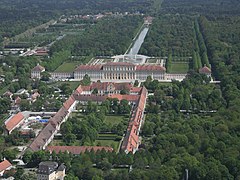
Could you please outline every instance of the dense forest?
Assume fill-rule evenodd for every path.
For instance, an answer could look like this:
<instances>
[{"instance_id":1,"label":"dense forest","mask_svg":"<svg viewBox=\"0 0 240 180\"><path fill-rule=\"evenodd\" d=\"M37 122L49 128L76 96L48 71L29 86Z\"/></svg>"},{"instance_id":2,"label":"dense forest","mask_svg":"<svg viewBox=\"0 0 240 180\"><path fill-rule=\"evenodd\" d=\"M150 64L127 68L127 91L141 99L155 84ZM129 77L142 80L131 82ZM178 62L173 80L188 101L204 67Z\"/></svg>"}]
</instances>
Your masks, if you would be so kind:
<instances>
[{"instance_id":1,"label":"dense forest","mask_svg":"<svg viewBox=\"0 0 240 180\"><path fill-rule=\"evenodd\" d=\"M119 1L111 0L90 0L92 1L84 0L76 0L70 1L62 0L58 1L54 0L52 1L44 0L40 1L34 0L20 0L14 1L2 0L0 3L0 43L5 38L9 38L21 33L26 30L32 27L36 26L40 24L48 21L53 18L57 18L64 14L96 14L100 12L135 12L139 12L143 13L147 11L150 7L152 0L144 1L146 0L137 0L133 1L127 0L117 0Z\"/></svg>"},{"instance_id":2,"label":"dense forest","mask_svg":"<svg viewBox=\"0 0 240 180\"><path fill-rule=\"evenodd\" d=\"M185 58L191 56L191 49L193 46L193 40L192 42L193 34L193 27L192 25L193 17L182 15L183 16L177 15L172 15L166 14L168 15L163 15L155 18L148 34L140 50L140 53L146 55L158 57L167 57L170 52L174 57L179 58Z\"/></svg>"},{"instance_id":3,"label":"dense forest","mask_svg":"<svg viewBox=\"0 0 240 180\"><path fill-rule=\"evenodd\" d=\"M85 30L84 32L78 35L70 35L58 43L54 44L51 48L51 52L57 52L63 50L69 49L73 55L78 56L87 56L91 55L98 56L111 56L117 54L122 54L126 51L128 46L139 29L143 22L142 20L142 16L123 16L119 17L114 17L104 18Z\"/></svg>"},{"instance_id":4,"label":"dense forest","mask_svg":"<svg viewBox=\"0 0 240 180\"><path fill-rule=\"evenodd\" d=\"M124 54L132 40L135 35L141 26L143 22L143 17L138 15L128 16L107 17L100 20L92 25L88 27L82 32L72 35L68 35L61 40L51 46L50 50L50 54L51 58L46 58L43 60L43 64L47 69L49 71L53 71L65 61L71 61L70 56L80 57L79 63L83 63L85 58L100 56L112 56L118 54Z\"/></svg>"}]
</instances>

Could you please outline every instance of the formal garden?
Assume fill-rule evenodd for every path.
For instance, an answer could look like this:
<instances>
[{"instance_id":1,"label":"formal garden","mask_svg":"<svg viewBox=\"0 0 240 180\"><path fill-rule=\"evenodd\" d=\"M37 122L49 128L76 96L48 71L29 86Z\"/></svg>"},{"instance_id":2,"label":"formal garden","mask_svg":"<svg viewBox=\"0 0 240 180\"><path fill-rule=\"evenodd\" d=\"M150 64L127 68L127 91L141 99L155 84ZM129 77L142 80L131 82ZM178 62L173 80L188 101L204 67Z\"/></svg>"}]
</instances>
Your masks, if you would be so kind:
<instances>
[{"instance_id":1,"label":"formal garden","mask_svg":"<svg viewBox=\"0 0 240 180\"><path fill-rule=\"evenodd\" d=\"M119 147L125 131L126 131L129 119L130 107L127 100L118 101L117 99L108 99L100 105L93 102L89 101L87 105L80 104L77 108L78 112L73 112L70 118L62 125L60 133L63 135L61 136L56 136L54 140L50 145L58 145L93 146L106 146L113 147L115 151L118 151Z\"/></svg>"}]
</instances>

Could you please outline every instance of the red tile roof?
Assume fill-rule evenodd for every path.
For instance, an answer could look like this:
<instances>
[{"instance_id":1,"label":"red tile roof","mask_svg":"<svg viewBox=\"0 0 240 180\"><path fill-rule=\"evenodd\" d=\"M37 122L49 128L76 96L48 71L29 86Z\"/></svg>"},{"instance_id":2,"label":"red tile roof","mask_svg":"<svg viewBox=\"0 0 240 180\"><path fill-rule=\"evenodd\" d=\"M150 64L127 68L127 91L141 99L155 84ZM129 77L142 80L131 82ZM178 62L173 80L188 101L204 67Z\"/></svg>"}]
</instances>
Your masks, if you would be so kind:
<instances>
[{"instance_id":1,"label":"red tile roof","mask_svg":"<svg viewBox=\"0 0 240 180\"><path fill-rule=\"evenodd\" d=\"M57 129L57 125L58 127L60 123L61 123L68 113L67 109L63 106L54 116L55 117L52 117L48 123L34 140L29 147L32 149L30 150L37 151L43 149L43 148L46 144L47 141L53 136Z\"/></svg>"},{"instance_id":2,"label":"red tile roof","mask_svg":"<svg viewBox=\"0 0 240 180\"><path fill-rule=\"evenodd\" d=\"M60 124L67 115L68 113L68 109L66 109L63 105L62 109L61 107L60 110L49 120L57 124Z\"/></svg>"},{"instance_id":3,"label":"red tile roof","mask_svg":"<svg viewBox=\"0 0 240 180\"><path fill-rule=\"evenodd\" d=\"M32 99L37 99L38 96L39 98L40 94L38 92L34 92L36 93L32 94Z\"/></svg>"},{"instance_id":4,"label":"red tile roof","mask_svg":"<svg viewBox=\"0 0 240 180\"><path fill-rule=\"evenodd\" d=\"M77 71L84 71L82 70L94 71L101 70L102 66L103 65L96 64L98 65L80 65L74 70Z\"/></svg>"},{"instance_id":5,"label":"red tile roof","mask_svg":"<svg viewBox=\"0 0 240 180\"><path fill-rule=\"evenodd\" d=\"M90 86L90 90L95 90L93 89L97 88L95 89L107 91L109 86L112 85L115 90L130 90L132 86L132 84L130 83L122 83L106 82L94 82L96 83L92 83Z\"/></svg>"},{"instance_id":6,"label":"red tile roof","mask_svg":"<svg viewBox=\"0 0 240 180\"><path fill-rule=\"evenodd\" d=\"M120 101L124 99L129 101L132 102L137 102L139 98L139 96L137 95L127 95L115 94L111 94L107 96L110 98L116 98Z\"/></svg>"},{"instance_id":7,"label":"red tile roof","mask_svg":"<svg viewBox=\"0 0 240 180\"><path fill-rule=\"evenodd\" d=\"M204 67L199 69L199 73L206 74L211 74L211 69L209 67L205 66Z\"/></svg>"},{"instance_id":8,"label":"red tile roof","mask_svg":"<svg viewBox=\"0 0 240 180\"><path fill-rule=\"evenodd\" d=\"M95 152L99 151L104 150L108 152L112 152L113 150L114 149L110 147L98 146L49 146L45 149L49 151L50 151L51 154L54 150L57 154L60 152L67 152L71 153L75 155L78 155L85 152L85 151L89 151L93 150Z\"/></svg>"},{"instance_id":9,"label":"red tile roof","mask_svg":"<svg viewBox=\"0 0 240 180\"><path fill-rule=\"evenodd\" d=\"M91 86L82 86L82 91L91 91Z\"/></svg>"},{"instance_id":10,"label":"red tile roof","mask_svg":"<svg viewBox=\"0 0 240 180\"><path fill-rule=\"evenodd\" d=\"M32 71L34 71L41 72L45 70L46 69L42 66L38 64L38 65L33 68Z\"/></svg>"},{"instance_id":11,"label":"red tile roof","mask_svg":"<svg viewBox=\"0 0 240 180\"><path fill-rule=\"evenodd\" d=\"M74 95L74 98L78 101L88 102L87 101L102 102L104 101L109 97L104 95L103 96L99 95L81 95L77 94L79 95Z\"/></svg>"},{"instance_id":12,"label":"red tile roof","mask_svg":"<svg viewBox=\"0 0 240 180\"><path fill-rule=\"evenodd\" d=\"M137 69L135 70L140 71L166 71L165 67L163 67L159 65L137 65Z\"/></svg>"},{"instance_id":13,"label":"red tile roof","mask_svg":"<svg viewBox=\"0 0 240 180\"><path fill-rule=\"evenodd\" d=\"M128 128L125 136L121 147L124 151L128 152L132 152L136 150L137 149L140 142L139 141L139 131L141 127L140 127L143 116L145 106L147 95L147 89L144 87L141 88L141 93L139 98L137 106L132 110L131 115L129 122Z\"/></svg>"},{"instance_id":14,"label":"red tile roof","mask_svg":"<svg viewBox=\"0 0 240 180\"><path fill-rule=\"evenodd\" d=\"M73 96L72 94L68 99L68 101L67 99L63 105L67 110L69 110L71 106L72 106L75 101L74 97Z\"/></svg>"},{"instance_id":15,"label":"red tile roof","mask_svg":"<svg viewBox=\"0 0 240 180\"><path fill-rule=\"evenodd\" d=\"M20 111L19 113L15 115L9 120L5 123L6 129L10 132L20 123L21 123L22 120L24 120L24 117L22 113Z\"/></svg>"},{"instance_id":16,"label":"red tile roof","mask_svg":"<svg viewBox=\"0 0 240 180\"><path fill-rule=\"evenodd\" d=\"M21 99L18 95L15 100L15 104L19 105L21 103Z\"/></svg>"},{"instance_id":17,"label":"red tile roof","mask_svg":"<svg viewBox=\"0 0 240 180\"><path fill-rule=\"evenodd\" d=\"M82 91L82 86L80 84L75 91L74 93L77 94L81 94L83 90Z\"/></svg>"},{"instance_id":18,"label":"red tile roof","mask_svg":"<svg viewBox=\"0 0 240 180\"><path fill-rule=\"evenodd\" d=\"M131 87L130 92L140 92L142 88L140 87Z\"/></svg>"},{"instance_id":19,"label":"red tile roof","mask_svg":"<svg viewBox=\"0 0 240 180\"><path fill-rule=\"evenodd\" d=\"M34 140L29 147L30 147L32 151L35 151L42 150L46 143L53 135L56 130L56 125L54 123L50 122L45 126L45 127Z\"/></svg>"},{"instance_id":20,"label":"red tile roof","mask_svg":"<svg viewBox=\"0 0 240 180\"><path fill-rule=\"evenodd\" d=\"M0 172L4 171L8 168L12 166L12 164L7 160L3 160L5 161L0 162Z\"/></svg>"},{"instance_id":21,"label":"red tile roof","mask_svg":"<svg viewBox=\"0 0 240 180\"><path fill-rule=\"evenodd\" d=\"M107 63L103 65L105 66L137 66L135 64L127 62L107 62Z\"/></svg>"}]
</instances>

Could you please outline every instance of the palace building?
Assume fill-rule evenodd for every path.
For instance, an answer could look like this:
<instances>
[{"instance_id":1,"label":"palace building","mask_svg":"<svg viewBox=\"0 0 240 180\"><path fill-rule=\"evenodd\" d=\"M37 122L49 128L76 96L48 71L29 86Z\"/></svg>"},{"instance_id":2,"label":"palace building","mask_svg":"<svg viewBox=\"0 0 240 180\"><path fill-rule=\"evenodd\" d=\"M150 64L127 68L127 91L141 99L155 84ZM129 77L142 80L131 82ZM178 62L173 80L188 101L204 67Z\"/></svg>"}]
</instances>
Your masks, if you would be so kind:
<instances>
[{"instance_id":1,"label":"palace building","mask_svg":"<svg viewBox=\"0 0 240 180\"><path fill-rule=\"evenodd\" d=\"M83 78L86 74L94 81L101 80L110 81L114 80L123 81L127 82L137 80L146 80L147 77L150 76L154 79L159 80L164 80L166 77L166 69L160 65L152 65L148 64L144 65L137 65L132 63L126 62L109 62L104 64L88 65L79 65L72 73L60 72L54 72L50 73L52 79L59 80L65 79L69 79L82 80ZM38 80L41 76L42 69L40 69L38 64L38 66L33 69L31 73L31 77L34 78L38 78Z\"/></svg>"},{"instance_id":2,"label":"palace building","mask_svg":"<svg viewBox=\"0 0 240 180\"><path fill-rule=\"evenodd\" d=\"M145 80L148 76L152 76L153 79L162 80L165 78L166 69L163 67L159 65L136 65L132 63L126 62L110 62L102 65L98 64L99 65L80 65L74 72L74 79L83 79L83 77L87 74L93 80L131 80L129 81L138 80Z\"/></svg>"},{"instance_id":3,"label":"palace building","mask_svg":"<svg viewBox=\"0 0 240 180\"><path fill-rule=\"evenodd\" d=\"M182 74L170 73L166 73L166 68L161 64L137 64L129 62L109 62L105 63L98 63L94 64L80 65L72 72L49 72L51 80L67 80L71 79L74 81L82 80L86 74L88 75L92 81L97 81L99 80L103 82L132 82L136 80L141 81L145 81L149 75L152 79L160 81L183 80L187 74L181 73ZM32 69L31 74L31 79L41 79L41 73L46 69L38 64L36 67ZM199 73L204 74L211 78L211 69L205 66L203 68L199 69Z\"/></svg>"}]
</instances>

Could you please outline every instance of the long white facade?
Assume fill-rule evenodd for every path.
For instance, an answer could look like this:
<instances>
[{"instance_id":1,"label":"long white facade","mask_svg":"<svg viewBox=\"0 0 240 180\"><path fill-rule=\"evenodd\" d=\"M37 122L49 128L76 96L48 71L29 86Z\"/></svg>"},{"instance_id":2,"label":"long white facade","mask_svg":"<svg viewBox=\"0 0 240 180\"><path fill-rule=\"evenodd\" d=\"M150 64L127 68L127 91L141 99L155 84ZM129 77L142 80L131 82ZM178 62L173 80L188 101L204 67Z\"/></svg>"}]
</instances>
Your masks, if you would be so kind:
<instances>
[{"instance_id":1,"label":"long white facade","mask_svg":"<svg viewBox=\"0 0 240 180\"><path fill-rule=\"evenodd\" d=\"M159 65L137 65L130 63L112 62L111 63L107 63L102 65L80 65L74 72L74 79L83 79L83 77L87 74L91 79L92 80L115 80L126 81L141 80L145 80L148 76L152 76L153 79L162 80L164 80L166 72L165 68Z\"/></svg>"}]
</instances>

